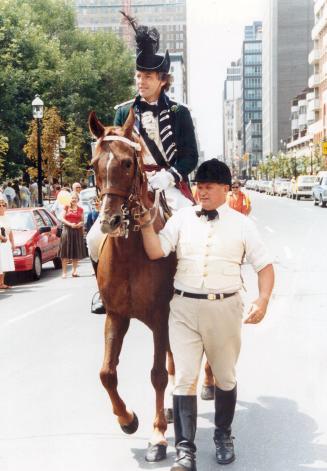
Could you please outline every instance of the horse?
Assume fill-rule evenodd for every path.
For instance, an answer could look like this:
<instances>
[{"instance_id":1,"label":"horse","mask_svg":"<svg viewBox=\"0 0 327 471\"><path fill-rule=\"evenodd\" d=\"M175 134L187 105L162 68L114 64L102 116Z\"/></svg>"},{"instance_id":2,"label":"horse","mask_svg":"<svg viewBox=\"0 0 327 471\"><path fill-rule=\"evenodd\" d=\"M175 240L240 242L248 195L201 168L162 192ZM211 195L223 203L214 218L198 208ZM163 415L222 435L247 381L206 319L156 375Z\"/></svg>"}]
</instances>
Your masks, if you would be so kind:
<instances>
[{"instance_id":1,"label":"horse","mask_svg":"<svg viewBox=\"0 0 327 471\"><path fill-rule=\"evenodd\" d=\"M134 433L138 427L138 418L134 411L129 410L117 390L118 381L117 368L125 334L128 330L131 318L139 319L153 332L154 356L151 372L151 381L155 391L155 414L152 433L146 453L145 460L155 462L166 458L167 442L165 436L167 422L164 410L164 395L168 379L166 367L166 356L168 352L168 366L169 374L174 374L173 360L169 350L168 331L169 302L173 295L173 279L176 268L175 253L156 261L151 261L144 251L140 227L140 215L153 206L148 194L147 181L142 158L145 151L144 143L133 131L135 117L132 109L123 127L106 127L99 121L94 112L89 115L89 127L92 134L97 140L92 161L101 198L100 221L101 231L107 235L101 251L97 272L97 280L101 297L106 308L104 361L100 373L100 379L110 398L113 410L123 431L128 434ZM159 213L153 216L156 231L164 225Z\"/></svg>"}]
</instances>

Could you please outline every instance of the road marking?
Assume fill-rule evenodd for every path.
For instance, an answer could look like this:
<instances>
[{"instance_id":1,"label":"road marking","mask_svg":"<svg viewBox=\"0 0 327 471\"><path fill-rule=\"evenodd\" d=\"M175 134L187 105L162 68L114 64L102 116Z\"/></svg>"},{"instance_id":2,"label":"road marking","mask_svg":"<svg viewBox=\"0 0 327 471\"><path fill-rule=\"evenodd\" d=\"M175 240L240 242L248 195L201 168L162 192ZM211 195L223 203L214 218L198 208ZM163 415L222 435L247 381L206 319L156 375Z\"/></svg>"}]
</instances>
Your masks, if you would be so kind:
<instances>
[{"instance_id":1,"label":"road marking","mask_svg":"<svg viewBox=\"0 0 327 471\"><path fill-rule=\"evenodd\" d=\"M286 252L286 257L289 259L293 258L293 254L291 250L288 246L284 246L285 254Z\"/></svg>"},{"instance_id":2,"label":"road marking","mask_svg":"<svg viewBox=\"0 0 327 471\"><path fill-rule=\"evenodd\" d=\"M265 228L268 232L273 233L275 232L273 229L268 226L265 226Z\"/></svg>"},{"instance_id":3,"label":"road marking","mask_svg":"<svg viewBox=\"0 0 327 471\"><path fill-rule=\"evenodd\" d=\"M12 324L28 317L35 314L48 308L59 303L72 296L71 294L68 294L54 300L35 309L27 312L15 318L10 320L6 323L4 324L7 325Z\"/></svg>"}]
</instances>

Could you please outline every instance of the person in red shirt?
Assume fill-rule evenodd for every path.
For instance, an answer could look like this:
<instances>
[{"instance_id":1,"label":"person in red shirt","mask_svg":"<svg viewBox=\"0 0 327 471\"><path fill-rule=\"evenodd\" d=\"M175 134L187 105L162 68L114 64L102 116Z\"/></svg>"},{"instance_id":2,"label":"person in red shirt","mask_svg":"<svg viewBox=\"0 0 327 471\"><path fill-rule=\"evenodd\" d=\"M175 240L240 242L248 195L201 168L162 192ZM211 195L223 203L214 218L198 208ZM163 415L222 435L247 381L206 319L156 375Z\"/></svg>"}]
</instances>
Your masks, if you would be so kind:
<instances>
[{"instance_id":1,"label":"person in red shirt","mask_svg":"<svg viewBox=\"0 0 327 471\"><path fill-rule=\"evenodd\" d=\"M249 197L244 193L240 189L241 186L239 180L233 180L231 185L232 191L228 193L227 200L228 205L233 209L245 215L249 215L251 211L251 205Z\"/></svg>"},{"instance_id":2,"label":"person in red shirt","mask_svg":"<svg viewBox=\"0 0 327 471\"><path fill-rule=\"evenodd\" d=\"M67 266L68 260L72 260L72 264L73 268L72 273L72 277L77 277L79 276L77 272L78 260L85 258L87 256L83 238L84 212L82 208L78 204L79 198L76 193L72 193L71 199L69 205L65 206L62 219L63 225L63 230L62 234L59 254L62 260L62 278L67 278Z\"/></svg>"}]
</instances>

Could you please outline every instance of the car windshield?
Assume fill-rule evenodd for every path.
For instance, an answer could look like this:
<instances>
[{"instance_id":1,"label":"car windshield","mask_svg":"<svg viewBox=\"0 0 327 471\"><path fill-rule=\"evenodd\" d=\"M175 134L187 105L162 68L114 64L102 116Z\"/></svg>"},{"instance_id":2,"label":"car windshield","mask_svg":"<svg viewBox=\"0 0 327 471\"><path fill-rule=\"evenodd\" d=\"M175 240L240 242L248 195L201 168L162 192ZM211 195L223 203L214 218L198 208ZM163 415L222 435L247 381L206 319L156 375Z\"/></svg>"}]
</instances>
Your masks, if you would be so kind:
<instances>
[{"instance_id":1,"label":"car windshield","mask_svg":"<svg viewBox=\"0 0 327 471\"><path fill-rule=\"evenodd\" d=\"M306 176L308 177L304 177L301 179L302 183L314 183L316 179L316 177L314 176Z\"/></svg>"},{"instance_id":2,"label":"car windshield","mask_svg":"<svg viewBox=\"0 0 327 471\"><path fill-rule=\"evenodd\" d=\"M5 214L9 221L10 227L13 230L21 231L28 230L33 230L36 228L35 227L32 215L30 212L20 211L9 211Z\"/></svg>"}]
</instances>

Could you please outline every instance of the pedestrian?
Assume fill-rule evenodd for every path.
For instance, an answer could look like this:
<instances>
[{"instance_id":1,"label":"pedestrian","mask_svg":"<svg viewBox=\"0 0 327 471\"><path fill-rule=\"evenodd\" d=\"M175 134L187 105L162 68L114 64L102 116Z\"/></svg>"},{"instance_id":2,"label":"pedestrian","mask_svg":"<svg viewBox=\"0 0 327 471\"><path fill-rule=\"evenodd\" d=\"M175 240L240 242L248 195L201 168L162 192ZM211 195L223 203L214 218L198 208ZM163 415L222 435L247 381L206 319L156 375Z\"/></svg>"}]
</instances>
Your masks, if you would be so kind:
<instances>
[{"instance_id":1,"label":"pedestrian","mask_svg":"<svg viewBox=\"0 0 327 471\"><path fill-rule=\"evenodd\" d=\"M5 283L4 277L6 272L10 272L15 270L14 260L13 257L14 243L13 234L11 230L8 218L6 217L7 201L6 196L2 193L0 193L0 289L10 289L11 287Z\"/></svg>"},{"instance_id":2,"label":"pedestrian","mask_svg":"<svg viewBox=\"0 0 327 471\"><path fill-rule=\"evenodd\" d=\"M20 195L20 191L19 182L16 180L14 180L13 183L13 188L15 192L15 196L14 199L12 208L13 207L18 208L21 206Z\"/></svg>"},{"instance_id":3,"label":"pedestrian","mask_svg":"<svg viewBox=\"0 0 327 471\"><path fill-rule=\"evenodd\" d=\"M214 441L216 449L216 459L219 464L230 464L235 458L231 429L236 403L237 391L235 369L240 350L243 303L239 293L243 285L240 269L244 254L257 273L259 296L252 302L245 324L257 324L264 318L274 283L274 272L271 260L252 220L233 210L225 202L231 183L231 173L226 164L214 158L201 164L195 176L200 201L200 205L181 209L170 218L159 234L155 233L152 224L142 229L145 250L152 260L168 256L169 252L176 251L178 263L174 283L175 293L170 305L169 328L169 340L175 363L175 386L173 399L176 457L172 470L196 471L196 452L195 439L197 415L197 382L204 350L212 369L215 380L215 424ZM142 222L149 222L150 216L146 215Z\"/></svg>"},{"instance_id":4,"label":"pedestrian","mask_svg":"<svg viewBox=\"0 0 327 471\"><path fill-rule=\"evenodd\" d=\"M166 94L172 82L172 77L170 73L170 57L167 49L165 56L154 53L154 42L159 46L159 33L156 29L145 26L138 26L136 33L136 44L137 42L135 80L138 93L136 97L129 101L115 106L116 114L114 120L114 125L123 126L132 107L135 115L135 129L142 137L147 149L147 154L144 159L145 168L150 186L153 190L164 191L168 206L173 211L186 206L192 205L193 201L192 193L189 185L188 176L196 167L198 159L198 152L193 123L188 107L171 100ZM87 241L90 256L95 272L97 268L99 247L103 239L98 219L88 234ZM92 313L106 313L103 304L92 305ZM142 42L138 42L142 36Z\"/></svg>"},{"instance_id":5,"label":"pedestrian","mask_svg":"<svg viewBox=\"0 0 327 471\"><path fill-rule=\"evenodd\" d=\"M251 211L251 205L250 200L248 195L241 191L241 185L239 179L233 179L231 187L232 191L228 193L227 198L227 202L230 207L235 210L245 215L249 215Z\"/></svg>"},{"instance_id":6,"label":"pedestrian","mask_svg":"<svg viewBox=\"0 0 327 471\"><path fill-rule=\"evenodd\" d=\"M89 232L91 228L97 219L99 214L100 208L100 200L97 198L95 198L92 202L92 211L90 211L87 217L86 227L86 231Z\"/></svg>"},{"instance_id":7,"label":"pedestrian","mask_svg":"<svg viewBox=\"0 0 327 471\"><path fill-rule=\"evenodd\" d=\"M38 202L38 185L36 181L34 180L32 180L32 181L29 188L30 189L31 199L31 207L36 207Z\"/></svg>"},{"instance_id":8,"label":"pedestrian","mask_svg":"<svg viewBox=\"0 0 327 471\"><path fill-rule=\"evenodd\" d=\"M21 207L25 208L30 206L31 204L31 195L30 190L29 190L24 182L25 181L21 181L20 185L20 189L19 196L20 194Z\"/></svg>"},{"instance_id":9,"label":"pedestrian","mask_svg":"<svg viewBox=\"0 0 327 471\"><path fill-rule=\"evenodd\" d=\"M79 195L82 189L82 187L80 183L78 182L74 182L76 183L73 183L72 187L72 191L78 194Z\"/></svg>"},{"instance_id":10,"label":"pedestrian","mask_svg":"<svg viewBox=\"0 0 327 471\"><path fill-rule=\"evenodd\" d=\"M72 192L71 196L70 203L64 207L63 216L62 214L63 229L61 239L59 255L62 259L62 277L67 278L67 266L68 260L72 260L72 277L77 277L79 276L77 272L78 261L86 257L86 252L83 238L84 214L83 208L78 205L78 195Z\"/></svg>"},{"instance_id":11,"label":"pedestrian","mask_svg":"<svg viewBox=\"0 0 327 471\"><path fill-rule=\"evenodd\" d=\"M7 199L8 209L12 208L16 194L14 188L13 190L12 184L9 180L7 183L7 185L3 192Z\"/></svg>"}]
</instances>

